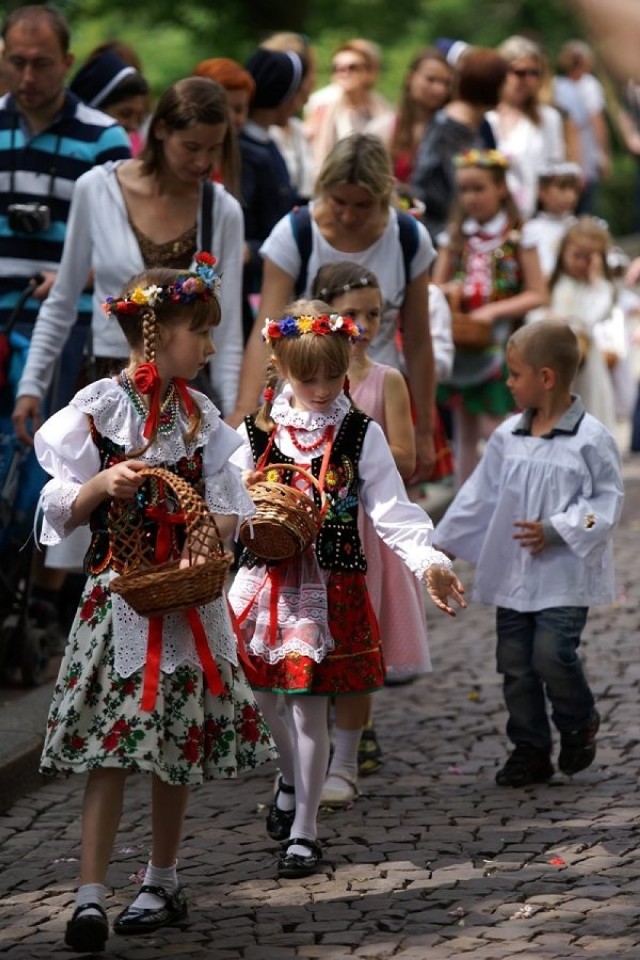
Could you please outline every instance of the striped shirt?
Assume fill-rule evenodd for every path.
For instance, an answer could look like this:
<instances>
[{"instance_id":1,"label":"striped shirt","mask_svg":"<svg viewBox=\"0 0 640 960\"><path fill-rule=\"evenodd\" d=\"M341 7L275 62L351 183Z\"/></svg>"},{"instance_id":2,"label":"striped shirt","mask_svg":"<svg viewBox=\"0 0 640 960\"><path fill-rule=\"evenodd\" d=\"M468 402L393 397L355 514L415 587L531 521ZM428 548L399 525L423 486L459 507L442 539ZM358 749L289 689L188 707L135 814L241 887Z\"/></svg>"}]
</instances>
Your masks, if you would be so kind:
<instances>
[{"instance_id":1,"label":"striped shirt","mask_svg":"<svg viewBox=\"0 0 640 960\"><path fill-rule=\"evenodd\" d=\"M61 111L48 128L32 136L10 93L0 99L0 324L7 321L18 298L32 276L39 271L57 271L61 259L71 198L76 180L95 165L130 157L130 147L126 133L109 116L82 103L74 94L67 91ZM47 229L31 234L10 230L8 206L15 204L37 203L49 206L51 224ZM33 298L26 302L20 317L21 322L34 322L41 303ZM89 323L91 308L91 295L86 293L81 296L78 306Z\"/></svg>"}]
</instances>

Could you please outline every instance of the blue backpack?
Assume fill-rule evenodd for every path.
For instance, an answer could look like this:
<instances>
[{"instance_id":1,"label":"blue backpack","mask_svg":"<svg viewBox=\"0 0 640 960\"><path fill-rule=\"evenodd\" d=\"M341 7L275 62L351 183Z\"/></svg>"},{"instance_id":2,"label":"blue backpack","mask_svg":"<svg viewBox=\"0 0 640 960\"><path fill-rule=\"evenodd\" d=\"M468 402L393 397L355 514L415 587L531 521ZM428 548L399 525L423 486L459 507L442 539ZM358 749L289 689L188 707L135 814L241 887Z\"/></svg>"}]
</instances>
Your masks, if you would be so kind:
<instances>
[{"instance_id":1,"label":"blue backpack","mask_svg":"<svg viewBox=\"0 0 640 960\"><path fill-rule=\"evenodd\" d=\"M308 265L312 249L312 227L309 207L305 205L292 210L289 214L293 235L301 258L300 270L295 285L295 296L300 298L306 287L308 275ZM419 243L419 235L417 222L415 218L409 214L402 211L397 211L400 244L402 250L405 279L405 287L410 281L410 264L418 249Z\"/></svg>"}]
</instances>

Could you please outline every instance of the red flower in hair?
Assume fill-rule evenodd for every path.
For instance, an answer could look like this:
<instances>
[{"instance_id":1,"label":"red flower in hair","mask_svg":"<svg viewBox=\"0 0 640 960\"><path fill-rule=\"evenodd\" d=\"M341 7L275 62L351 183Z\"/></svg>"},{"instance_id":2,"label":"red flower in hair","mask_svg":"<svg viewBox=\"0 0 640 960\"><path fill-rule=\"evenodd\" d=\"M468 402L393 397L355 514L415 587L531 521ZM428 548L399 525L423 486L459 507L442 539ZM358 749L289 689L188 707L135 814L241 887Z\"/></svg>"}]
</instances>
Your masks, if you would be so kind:
<instances>
[{"instance_id":1,"label":"red flower in hair","mask_svg":"<svg viewBox=\"0 0 640 960\"><path fill-rule=\"evenodd\" d=\"M207 251L201 251L196 254L194 259L198 263L202 263L209 266L213 267L217 263L217 259Z\"/></svg>"},{"instance_id":2,"label":"red flower in hair","mask_svg":"<svg viewBox=\"0 0 640 960\"><path fill-rule=\"evenodd\" d=\"M159 373L155 363L143 363L136 370L133 378L135 386L143 395L147 395L153 393L154 389L160 384L160 378Z\"/></svg>"}]
</instances>

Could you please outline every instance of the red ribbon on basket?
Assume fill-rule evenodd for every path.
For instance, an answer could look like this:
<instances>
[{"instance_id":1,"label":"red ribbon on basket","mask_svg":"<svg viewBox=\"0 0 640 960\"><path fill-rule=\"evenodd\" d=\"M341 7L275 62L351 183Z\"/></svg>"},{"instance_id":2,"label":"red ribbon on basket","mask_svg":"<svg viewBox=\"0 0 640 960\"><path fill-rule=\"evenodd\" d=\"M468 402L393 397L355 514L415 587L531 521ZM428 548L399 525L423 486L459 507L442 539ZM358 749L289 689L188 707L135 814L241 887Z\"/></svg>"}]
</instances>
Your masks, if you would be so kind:
<instances>
[{"instance_id":1,"label":"red ribbon on basket","mask_svg":"<svg viewBox=\"0 0 640 960\"><path fill-rule=\"evenodd\" d=\"M149 621L147 644L147 655L144 673L141 711L151 712L155 706L159 684L162 653L163 617L151 617ZM223 691L223 686L217 666L209 648L206 633L200 617L196 609L184 611L195 641L196 648L209 690L215 695L220 695ZM169 561L171 551L171 527L185 522L185 515L181 512L170 512L161 506L148 506L145 514L158 525L154 558L157 565Z\"/></svg>"}]
</instances>

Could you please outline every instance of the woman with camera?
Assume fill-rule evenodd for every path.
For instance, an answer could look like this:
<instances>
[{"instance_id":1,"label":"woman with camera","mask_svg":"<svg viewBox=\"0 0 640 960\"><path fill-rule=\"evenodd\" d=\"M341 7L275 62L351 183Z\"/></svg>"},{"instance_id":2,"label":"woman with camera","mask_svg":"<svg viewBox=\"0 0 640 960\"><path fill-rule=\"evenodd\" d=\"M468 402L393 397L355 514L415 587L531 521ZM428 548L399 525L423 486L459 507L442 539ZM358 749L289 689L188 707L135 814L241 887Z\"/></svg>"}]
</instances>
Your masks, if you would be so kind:
<instances>
[{"instance_id":1,"label":"woman with camera","mask_svg":"<svg viewBox=\"0 0 640 960\"><path fill-rule=\"evenodd\" d=\"M73 321L76 301L91 268L94 273L93 314L93 348L98 375L105 376L127 358L127 346L116 322L105 316L102 305L108 292L121 286L132 275L154 265L189 270L195 252L201 248L215 253L223 279L221 301L223 320L216 335L217 355L211 360L212 379L220 390L219 403L226 412L233 408L242 355L241 302L240 298L243 233L241 205L221 185L209 182L210 168L218 161L223 170L236 162L225 90L206 78L192 77L178 81L162 95L151 119L147 142L140 157L95 168L77 181L60 269L52 291L39 313L25 370L21 379L13 419L17 437L29 443L29 427L33 430L38 427L41 403L48 386L52 363L59 355Z\"/></svg>"}]
</instances>

